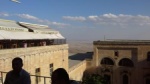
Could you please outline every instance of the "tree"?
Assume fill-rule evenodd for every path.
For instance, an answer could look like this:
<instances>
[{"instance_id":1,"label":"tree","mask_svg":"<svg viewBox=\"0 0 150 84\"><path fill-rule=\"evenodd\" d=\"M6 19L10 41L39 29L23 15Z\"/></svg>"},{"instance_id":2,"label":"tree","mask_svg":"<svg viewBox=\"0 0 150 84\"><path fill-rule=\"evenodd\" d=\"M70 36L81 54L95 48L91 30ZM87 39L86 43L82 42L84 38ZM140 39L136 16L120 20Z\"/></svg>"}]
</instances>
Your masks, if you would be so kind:
<instances>
[{"instance_id":1,"label":"tree","mask_svg":"<svg viewBox=\"0 0 150 84\"><path fill-rule=\"evenodd\" d=\"M83 78L82 79L82 84L106 84L106 81L105 80L101 75L97 74L84 74Z\"/></svg>"}]
</instances>

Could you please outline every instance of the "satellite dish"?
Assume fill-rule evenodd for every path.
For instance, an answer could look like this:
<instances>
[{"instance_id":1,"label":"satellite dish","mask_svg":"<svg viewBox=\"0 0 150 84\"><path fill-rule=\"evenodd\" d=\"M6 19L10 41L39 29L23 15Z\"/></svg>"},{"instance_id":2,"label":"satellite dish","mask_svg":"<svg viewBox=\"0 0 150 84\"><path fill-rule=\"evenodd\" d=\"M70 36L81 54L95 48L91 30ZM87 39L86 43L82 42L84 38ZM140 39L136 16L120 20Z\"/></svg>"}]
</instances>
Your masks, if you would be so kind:
<instances>
[{"instance_id":1,"label":"satellite dish","mask_svg":"<svg viewBox=\"0 0 150 84\"><path fill-rule=\"evenodd\" d=\"M11 0L13 2L20 3L22 3L17 0Z\"/></svg>"}]
</instances>

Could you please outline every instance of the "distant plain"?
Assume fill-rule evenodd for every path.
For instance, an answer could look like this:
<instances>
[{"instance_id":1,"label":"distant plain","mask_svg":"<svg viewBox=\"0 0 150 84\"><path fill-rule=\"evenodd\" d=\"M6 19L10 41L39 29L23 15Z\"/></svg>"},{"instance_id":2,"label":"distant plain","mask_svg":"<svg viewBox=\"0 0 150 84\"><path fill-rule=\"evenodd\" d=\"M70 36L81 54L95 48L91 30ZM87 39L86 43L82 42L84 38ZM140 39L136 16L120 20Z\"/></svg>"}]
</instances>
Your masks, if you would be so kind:
<instances>
[{"instance_id":1,"label":"distant plain","mask_svg":"<svg viewBox=\"0 0 150 84\"><path fill-rule=\"evenodd\" d=\"M89 52L93 52L93 45L92 41L88 41L76 40L71 40L67 41L67 42L69 46L69 53L82 53Z\"/></svg>"}]
</instances>

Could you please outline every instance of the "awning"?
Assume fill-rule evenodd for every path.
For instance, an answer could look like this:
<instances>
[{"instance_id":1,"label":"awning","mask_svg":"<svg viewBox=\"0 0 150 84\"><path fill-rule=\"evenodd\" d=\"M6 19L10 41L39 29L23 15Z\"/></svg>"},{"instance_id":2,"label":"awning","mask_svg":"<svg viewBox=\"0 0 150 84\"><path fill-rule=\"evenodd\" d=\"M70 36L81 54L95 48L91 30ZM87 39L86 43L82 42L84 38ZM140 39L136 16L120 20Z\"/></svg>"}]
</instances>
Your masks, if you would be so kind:
<instances>
[{"instance_id":1,"label":"awning","mask_svg":"<svg viewBox=\"0 0 150 84\"><path fill-rule=\"evenodd\" d=\"M59 38L64 39L64 37L59 33L58 33L55 35Z\"/></svg>"},{"instance_id":2,"label":"awning","mask_svg":"<svg viewBox=\"0 0 150 84\"><path fill-rule=\"evenodd\" d=\"M63 37L59 34L55 35L57 34L43 34L39 33L27 32L20 32L10 31L0 30L0 38L1 40L5 39L18 40L25 40L38 39L64 39L64 37Z\"/></svg>"}]
</instances>

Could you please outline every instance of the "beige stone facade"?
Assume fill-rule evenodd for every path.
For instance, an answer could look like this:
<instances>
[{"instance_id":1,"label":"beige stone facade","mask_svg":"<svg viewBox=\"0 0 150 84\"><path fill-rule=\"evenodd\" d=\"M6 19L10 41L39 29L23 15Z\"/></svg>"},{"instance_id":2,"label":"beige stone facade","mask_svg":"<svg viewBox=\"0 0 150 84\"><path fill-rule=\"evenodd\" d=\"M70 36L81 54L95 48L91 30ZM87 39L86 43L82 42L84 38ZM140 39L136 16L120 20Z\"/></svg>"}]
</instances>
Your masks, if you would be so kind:
<instances>
[{"instance_id":1,"label":"beige stone facade","mask_svg":"<svg viewBox=\"0 0 150 84\"><path fill-rule=\"evenodd\" d=\"M78 81L82 81L83 72L86 70L87 65L85 64L87 64L85 59L84 61L83 61L78 64L74 66L69 69L69 73L70 79L72 79Z\"/></svg>"},{"instance_id":2,"label":"beige stone facade","mask_svg":"<svg viewBox=\"0 0 150 84\"><path fill-rule=\"evenodd\" d=\"M149 61L150 57L149 55L150 49L150 42L148 41L94 41L94 51L93 60L92 62L94 67L100 67L99 73L104 76L107 80L108 82L109 80L108 84L149 84L150 80L150 59Z\"/></svg>"},{"instance_id":3,"label":"beige stone facade","mask_svg":"<svg viewBox=\"0 0 150 84\"><path fill-rule=\"evenodd\" d=\"M40 75L43 76L50 77L50 64L53 64L53 70L54 70L61 67L66 69L68 72L68 45L66 44L62 44L64 45L58 45L44 46L36 47L22 48L10 49L0 50L0 71L4 71L7 72L11 70L12 70L11 63L12 59L15 57L21 57L23 60L24 64L23 68L26 70L32 75L36 75L35 72L37 68L40 68ZM36 78L31 76L32 80L32 84L36 84L34 83ZM39 82L39 83L43 84L44 79L42 77ZM50 78L47 78L46 81L48 83L50 83Z\"/></svg>"}]
</instances>

